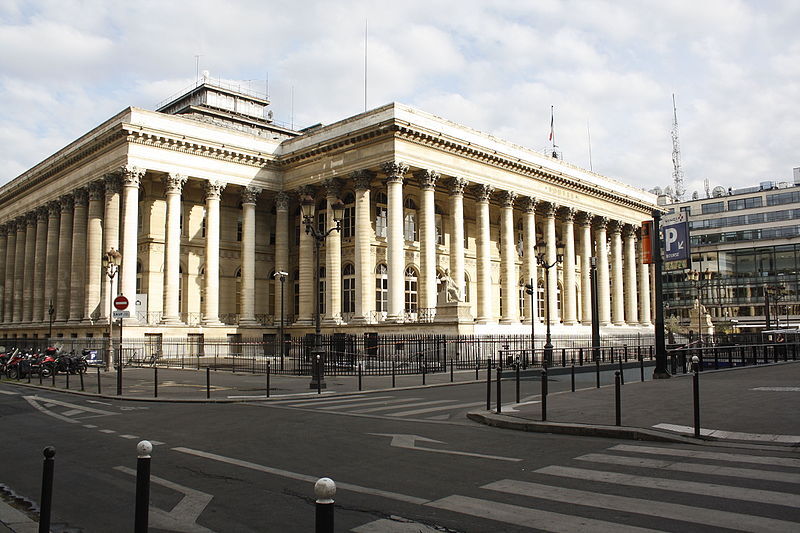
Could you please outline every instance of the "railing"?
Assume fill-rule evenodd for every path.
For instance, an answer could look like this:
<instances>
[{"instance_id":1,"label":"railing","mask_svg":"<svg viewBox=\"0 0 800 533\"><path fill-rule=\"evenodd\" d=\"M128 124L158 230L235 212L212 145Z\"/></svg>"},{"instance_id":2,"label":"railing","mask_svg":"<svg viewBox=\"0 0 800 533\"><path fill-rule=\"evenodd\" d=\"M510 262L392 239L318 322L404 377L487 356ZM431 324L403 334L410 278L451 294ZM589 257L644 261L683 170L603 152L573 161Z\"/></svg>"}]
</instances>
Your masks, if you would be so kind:
<instances>
[{"instance_id":1,"label":"railing","mask_svg":"<svg viewBox=\"0 0 800 533\"><path fill-rule=\"evenodd\" d=\"M236 313L227 313L219 315L219 320L224 324L231 325L235 325L239 324L240 315Z\"/></svg>"},{"instance_id":2,"label":"railing","mask_svg":"<svg viewBox=\"0 0 800 533\"><path fill-rule=\"evenodd\" d=\"M185 313L182 313L180 318L182 322L189 326L195 326L200 324L203 317L202 313L194 312L189 312Z\"/></svg>"}]
</instances>

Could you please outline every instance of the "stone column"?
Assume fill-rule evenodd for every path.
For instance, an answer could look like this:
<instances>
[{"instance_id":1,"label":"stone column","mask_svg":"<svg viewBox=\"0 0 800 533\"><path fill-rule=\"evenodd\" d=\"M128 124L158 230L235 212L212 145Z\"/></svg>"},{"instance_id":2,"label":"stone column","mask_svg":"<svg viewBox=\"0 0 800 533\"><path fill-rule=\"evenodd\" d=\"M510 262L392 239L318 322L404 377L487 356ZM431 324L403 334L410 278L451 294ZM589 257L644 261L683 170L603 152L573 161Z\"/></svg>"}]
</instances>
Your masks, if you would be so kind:
<instances>
[{"instance_id":1,"label":"stone column","mask_svg":"<svg viewBox=\"0 0 800 533\"><path fill-rule=\"evenodd\" d=\"M611 234L611 289L612 293L611 300L612 307L611 312L612 325L625 325L624 308L623 275L622 246L621 232L622 230L622 224L617 221L612 221L610 228Z\"/></svg>"},{"instance_id":2,"label":"stone column","mask_svg":"<svg viewBox=\"0 0 800 533\"><path fill-rule=\"evenodd\" d=\"M451 213L450 224L451 226L449 254L450 275L457 284L460 294L461 301L464 301L466 294L465 261L464 242L464 209L463 205L464 195L464 191L467 184L467 180L459 178L453 178L450 182Z\"/></svg>"},{"instance_id":3,"label":"stone column","mask_svg":"<svg viewBox=\"0 0 800 533\"><path fill-rule=\"evenodd\" d=\"M103 253L102 249L103 241L103 208L104 186L100 180L90 184L88 188L88 213L86 251L85 259L86 269L86 285L83 315L83 321L88 323L98 320L101 303L101 290L104 274L102 268Z\"/></svg>"},{"instance_id":4,"label":"stone column","mask_svg":"<svg viewBox=\"0 0 800 533\"><path fill-rule=\"evenodd\" d=\"M122 263L120 271L119 293L126 296L132 302L136 299L136 284L138 248L139 187L146 170L133 167L124 167L121 174L123 188L122 197Z\"/></svg>"},{"instance_id":5,"label":"stone column","mask_svg":"<svg viewBox=\"0 0 800 533\"><path fill-rule=\"evenodd\" d=\"M583 325L591 325L592 321L591 290L591 266L592 248L591 227L592 213L582 212L578 215L579 235L580 270L581 288L581 301L580 320Z\"/></svg>"},{"instance_id":6,"label":"stone column","mask_svg":"<svg viewBox=\"0 0 800 533\"><path fill-rule=\"evenodd\" d=\"M80 188L74 191L74 209L71 263L70 301L69 306L69 322L78 322L82 320L85 303L85 287L87 264L86 252L88 193L86 188Z\"/></svg>"},{"instance_id":7,"label":"stone column","mask_svg":"<svg viewBox=\"0 0 800 533\"><path fill-rule=\"evenodd\" d=\"M219 265L220 243L220 206L221 194L226 185L221 182L209 181L205 183L206 219L205 266L204 283L204 290L205 294L202 312L203 316L202 320L203 326L220 325L219 314Z\"/></svg>"},{"instance_id":8,"label":"stone column","mask_svg":"<svg viewBox=\"0 0 800 533\"><path fill-rule=\"evenodd\" d=\"M47 204L48 212L45 277L44 299L43 303L45 316L49 322L49 308L52 303L53 309L57 309L57 301L59 266L60 257L59 252L60 246L59 242L61 207L61 202L57 201L52 201Z\"/></svg>"},{"instance_id":9,"label":"stone column","mask_svg":"<svg viewBox=\"0 0 800 533\"><path fill-rule=\"evenodd\" d=\"M20 323L23 318L23 297L24 293L23 289L24 281L26 236L27 221L25 216L16 219L16 246L14 264L13 323Z\"/></svg>"},{"instance_id":10,"label":"stone column","mask_svg":"<svg viewBox=\"0 0 800 533\"><path fill-rule=\"evenodd\" d=\"M436 280L436 245L435 202L434 197L436 182L440 176L437 172L429 170L423 170L413 173L421 188L419 237L420 249L419 301L420 309L436 308L437 285Z\"/></svg>"},{"instance_id":11,"label":"stone column","mask_svg":"<svg viewBox=\"0 0 800 533\"><path fill-rule=\"evenodd\" d=\"M566 207L562 209L563 224L562 227L562 238L564 242L563 274L562 295L562 321L564 325L575 325L577 322L577 291L575 277L576 256L575 251L574 226L574 220L576 213L574 209Z\"/></svg>"},{"instance_id":12,"label":"stone column","mask_svg":"<svg viewBox=\"0 0 800 533\"><path fill-rule=\"evenodd\" d=\"M35 269L34 273L33 290L33 305L32 322L37 323L42 323L45 319L46 313L44 304L45 274L48 228L48 211L45 206L41 206L36 211L37 219L36 240L34 265Z\"/></svg>"},{"instance_id":13,"label":"stone column","mask_svg":"<svg viewBox=\"0 0 800 533\"><path fill-rule=\"evenodd\" d=\"M30 212L26 217L26 224L27 226L26 233L24 263L23 302L23 313L22 318L23 322L28 323L32 322L33 310L33 286L35 271L36 222L37 224L37 218L35 212Z\"/></svg>"},{"instance_id":14,"label":"stone column","mask_svg":"<svg viewBox=\"0 0 800 533\"><path fill-rule=\"evenodd\" d=\"M256 187L244 187L241 194L242 204L242 232L241 255L242 260L241 301L241 315L239 319L239 325L256 325L255 314L255 249L256 245L255 224L255 213L257 200L263 189Z\"/></svg>"},{"instance_id":15,"label":"stone column","mask_svg":"<svg viewBox=\"0 0 800 533\"><path fill-rule=\"evenodd\" d=\"M15 265L17 234L16 220L6 224L7 238L7 244L5 257L4 297L3 316L3 322L7 324L13 322L14 279L15 281Z\"/></svg>"},{"instance_id":16,"label":"stone column","mask_svg":"<svg viewBox=\"0 0 800 533\"><path fill-rule=\"evenodd\" d=\"M4 224L0 226L0 323L3 323L5 319L4 311L5 299L5 291L6 281L5 279L7 262L5 261L8 249L8 226Z\"/></svg>"},{"instance_id":17,"label":"stone column","mask_svg":"<svg viewBox=\"0 0 800 533\"><path fill-rule=\"evenodd\" d=\"M597 290L597 297L599 324L601 326L608 326L611 322L610 299L610 291L609 270L607 236L606 232L608 223L607 217L595 216L596 230L595 240L596 242L596 250Z\"/></svg>"},{"instance_id":18,"label":"stone column","mask_svg":"<svg viewBox=\"0 0 800 533\"><path fill-rule=\"evenodd\" d=\"M525 323L530 324L531 320L540 321L538 314L538 306L536 302L538 287L538 277L536 257L536 236L535 213L537 202L536 198L528 197L523 203L523 208L525 212L523 241L524 241L523 259L526 283L532 284L534 295L533 297L534 301L532 306L530 295L526 295L525 302Z\"/></svg>"},{"instance_id":19,"label":"stone column","mask_svg":"<svg viewBox=\"0 0 800 533\"><path fill-rule=\"evenodd\" d=\"M275 239L275 272L287 272L284 288L284 299L286 299L286 294L290 294L292 285L289 268L289 239L291 234L289 227L289 198L287 194L283 192L278 192L274 198L276 216ZM285 314L290 310L285 303L282 306L281 295L281 290L279 277L276 277L274 281L276 289L275 292L275 308L273 311L276 325L280 323L281 312ZM285 317L283 322L286 324Z\"/></svg>"},{"instance_id":20,"label":"stone column","mask_svg":"<svg viewBox=\"0 0 800 533\"><path fill-rule=\"evenodd\" d=\"M555 223L555 214L557 207L554 203L542 203L542 214L544 221L545 261L547 265L551 265L557 260L557 243ZM545 294L546 301L545 316L546 321L548 316L551 325L559 324L558 307L557 303L558 297L558 266L553 266L545 276L547 284Z\"/></svg>"},{"instance_id":21,"label":"stone column","mask_svg":"<svg viewBox=\"0 0 800 533\"><path fill-rule=\"evenodd\" d=\"M491 276L490 235L490 210L489 201L494 189L490 185L478 184L475 190L477 197L477 211L476 216L478 229L476 237L477 251L478 316L476 321L480 324L486 324L494 321Z\"/></svg>"},{"instance_id":22,"label":"stone column","mask_svg":"<svg viewBox=\"0 0 800 533\"><path fill-rule=\"evenodd\" d=\"M187 180L185 176L175 173L169 173L163 178L166 198L166 215L164 267L163 311L161 323L175 325L180 323L179 293L181 284L180 267L181 241L180 215L181 211L181 198L182 190Z\"/></svg>"},{"instance_id":23,"label":"stone column","mask_svg":"<svg viewBox=\"0 0 800 533\"><path fill-rule=\"evenodd\" d=\"M638 291L637 286L636 247L636 240L633 226L626 224L624 227L624 290L625 315L625 320L628 325L638 325L637 300Z\"/></svg>"},{"instance_id":24,"label":"stone column","mask_svg":"<svg viewBox=\"0 0 800 533\"><path fill-rule=\"evenodd\" d=\"M299 275L299 308L296 325L313 325L313 319L315 315L314 304L316 300L315 293L318 289L315 285L315 279L314 266L315 262L314 255L315 251L314 238L306 232L304 223L301 219L301 228L298 263ZM297 190L301 203L304 196L309 195L313 198L315 197L314 191L308 186ZM316 208L312 211L312 220L315 225Z\"/></svg>"},{"instance_id":25,"label":"stone column","mask_svg":"<svg viewBox=\"0 0 800 533\"><path fill-rule=\"evenodd\" d=\"M644 263L644 258L641 238L637 245L638 265L638 285L639 295L638 299L639 311L639 323L643 326L651 326L651 309L650 286L650 265Z\"/></svg>"},{"instance_id":26,"label":"stone column","mask_svg":"<svg viewBox=\"0 0 800 533\"><path fill-rule=\"evenodd\" d=\"M387 322L404 322L404 289L405 255L403 229L403 184L404 176L408 170L408 166L400 162L387 162L382 165L382 170L387 176L387 209L388 213L387 244L388 290L388 305Z\"/></svg>"},{"instance_id":27,"label":"stone column","mask_svg":"<svg viewBox=\"0 0 800 533\"><path fill-rule=\"evenodd\" d=\"M503 312L499 322L503 324L519 324L519 290L516 272L516 260L518 255L515 246L513 212L514 204L517 194L512 191L502 191L500 195L502 204L501 217L501 284L503 288L504 300Z\"/></svg>"},{"instance_id":28,"label":"stone column","mask_svg":"<svg viewBox=\"0 0 800 533\"><path fill-rule=\"evenodd\" d=\"M337 325L342 323L341 310L341 278L342 274L341 255L341 231L331 231L325 241L325 263L326 273L325 296L326 300L324 322L328 325ZM338 179L332 178L324 182L327 203L326 216L326 229L333 229L336 225L334 219L333 204L339 199L341 184Z\"/></svg>"},{"instance_id":29,"label":"stone column","mask_svg":"<svg viewBox=\"0 0 800 533\"><path fill-rule=\"evenodd\" d=\"M354 171L351 177L354 182L356 215L354 252L356 285L356 294L354 323L371 322L371 311L375 310L374 296L375 292L375 266L371 258L370 246L375 237L371 222L370 197L371 182L375 177L375 173L367 170Z\"/></svg>"},{"instance_id":30,"label":"stone column","mask_svg":"<svg viewBox=\"0 0 800 533\"><path fill-rule=\"evenodd\" d=\"M118 171L105 175L105 197L103 221L103 236L102 255L112 249L119 251L120 247L120 238L119 234L120 224L120 195L122 184L122 173ZM102 278L101 289L100 322L108 322L112 296L110 283L103 272ZM119 283L118 276L115 282Z\"/></svg>"}]
</instances>

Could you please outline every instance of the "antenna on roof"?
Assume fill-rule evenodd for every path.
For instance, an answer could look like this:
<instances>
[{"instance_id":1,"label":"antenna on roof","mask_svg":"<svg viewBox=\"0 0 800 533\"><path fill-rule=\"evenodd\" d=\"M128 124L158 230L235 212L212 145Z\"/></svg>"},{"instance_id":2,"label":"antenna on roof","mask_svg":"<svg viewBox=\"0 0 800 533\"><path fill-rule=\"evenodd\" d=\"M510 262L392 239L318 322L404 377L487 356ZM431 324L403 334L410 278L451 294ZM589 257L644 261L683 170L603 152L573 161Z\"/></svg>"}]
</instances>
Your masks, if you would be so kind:
<instances>
[{"instance_id":1,"label":"antenna on roof","mask_svg":"<svg viewBox=\"0 0 800 533\"><path fill-rule=\"evenodd\" d=\"M195 80L196 84L198 82L200 77L199 72L199 58L202 56L198 54L197 54L193 57L195 57L196 69L196 76Z\"/></svg>"},{"instance_id":2,"label":"antenna on roof","mask_svg":"<svg viewBox=\"0 0 800 533\"><path fill-rule=\"evenodd\" d=\"M673 181L674 185L673 198L674 201L682 201L685 192L684 179L684 175L681 167L680 156L680 149L678 135L678 125L674 92L672 96L673 102L673 107L674 117L671 135L672 135L673 147L672 157L673 161Z\"/></svg>"}]
</instances>

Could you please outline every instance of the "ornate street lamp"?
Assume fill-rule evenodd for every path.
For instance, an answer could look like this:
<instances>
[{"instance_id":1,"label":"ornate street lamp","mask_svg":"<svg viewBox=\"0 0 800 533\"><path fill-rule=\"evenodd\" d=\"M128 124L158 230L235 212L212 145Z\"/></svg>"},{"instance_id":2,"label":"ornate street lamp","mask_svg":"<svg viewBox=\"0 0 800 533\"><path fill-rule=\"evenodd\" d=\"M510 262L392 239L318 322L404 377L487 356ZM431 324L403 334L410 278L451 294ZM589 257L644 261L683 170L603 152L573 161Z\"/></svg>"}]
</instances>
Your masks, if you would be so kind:
<instances>
[{"instance_id":1,"label":"ornate street lamp","mask_svg":"<svg viewBox=\"0 0 800 533\"><path fill-rule=\"evenodd\" d=\"M114 297L113 284L115 276L117 275L122 258L122 254L114 248L110 248L104 255L102 261L103 266L109 279L109 312L108 316L109 338L109 346L108 359L105 366L109 368L112 363L114 358L113 341L113 303ZM116 361L119 362L119 356Z\"/></svg>"},{"instance_id":2,"label":"ornate street lamp","mask_svg":"<svg viewBox=\"0 0 800 533\"><path fill-rule=\"evenodd\" d=\"M49 326L48 343L52 338L52 330L55 312L55 309L51 298L49 301L48 313L49 317Z\"/></svg>"},{"instance_id":3,"label":"ornate street lamp","mask_svg":"<svg viewBox=\"0 0 800 533\"><path fill-rule=\"evenodd\" d=\"M563 254L557 254L554 262L548 263L544 253L537 254L537 264L541 267L545 269L545 292L546 334L546 342L544 348L544 357L543 366L550 366L552 363L553 347L551 340L550 321L549 281L549 270L563 261Z\"/></svg>"},{"instance_id":4,"label":"ornate street lamp","mask_svg":"<svg viewBox=\"0 0 800 533\"><path fill-rule=\"evenodd\" d=\"M321 338L321 324L319 294L320 264L320 247L330 233L334 231L341 231L341 223L344 211L344 204L339 198L330 205L333 211L333 220L336 225L324 232L318 231L314 223L315 205L313 197L307 194L301 200L301 211L306 234L314 238L314 254L315 258L314 281L314 305L315 327L314 345L311 351L312 362L316 367L316 372L312 372L311 389L319 389L327 387L324 381L324 371L325 353L322 347ZM335 272L330 275L337 275Z\"/></svg>"},{"instance_id":5,"label":"ornate street lamp","mask_svg":"<svg viewBox=\"0 0 800 533\"><path fill-rule=\"evenodd\" d=\"M278 345L280 346L281 354L281 370L283 370L285 349L284 338L284 289L286 278L289 274L283 271L275 272L274 277L278 278L281 284L281 297L280 318L279 341Z\"/></svg>"},{"instance_id":6,"label":"ornate street lamp","mask_svg":"<svg viewBox=\"0 0 800 533\"><path fill-rule=\"evenodd\" d=\"M532 360L535 360L535 329L536 313L534 312L536 303L535 299L537 286L536 286L534 278L530 278L530 282L525 285L525 291L530 297L531 335L531 356Z\"/></svg>"}]
</instances>

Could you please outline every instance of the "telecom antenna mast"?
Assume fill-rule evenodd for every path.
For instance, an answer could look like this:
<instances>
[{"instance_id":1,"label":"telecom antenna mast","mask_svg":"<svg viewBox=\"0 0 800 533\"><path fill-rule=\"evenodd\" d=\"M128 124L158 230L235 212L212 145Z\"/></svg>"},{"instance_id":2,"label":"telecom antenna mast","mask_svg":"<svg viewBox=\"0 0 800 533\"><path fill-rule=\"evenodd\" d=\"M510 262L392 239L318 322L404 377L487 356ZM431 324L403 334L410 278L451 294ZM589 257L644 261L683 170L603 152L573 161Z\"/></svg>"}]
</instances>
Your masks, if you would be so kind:
<instances>
[{"instance_id":1,"label":"telecom antenna mast","mask_svg":"<svg viewBox=\"0 0 800 533\"><path fill-rule=\"evenodd\" d=\"M677 202L682 201L685 193L684 177L680 160L680 150L678 132L677 114L674 93L672 94L673 103L673 108L674 118L671 133L673 145L672 159L673 161L673 201Z\"/></svg>"}]
</instances>

